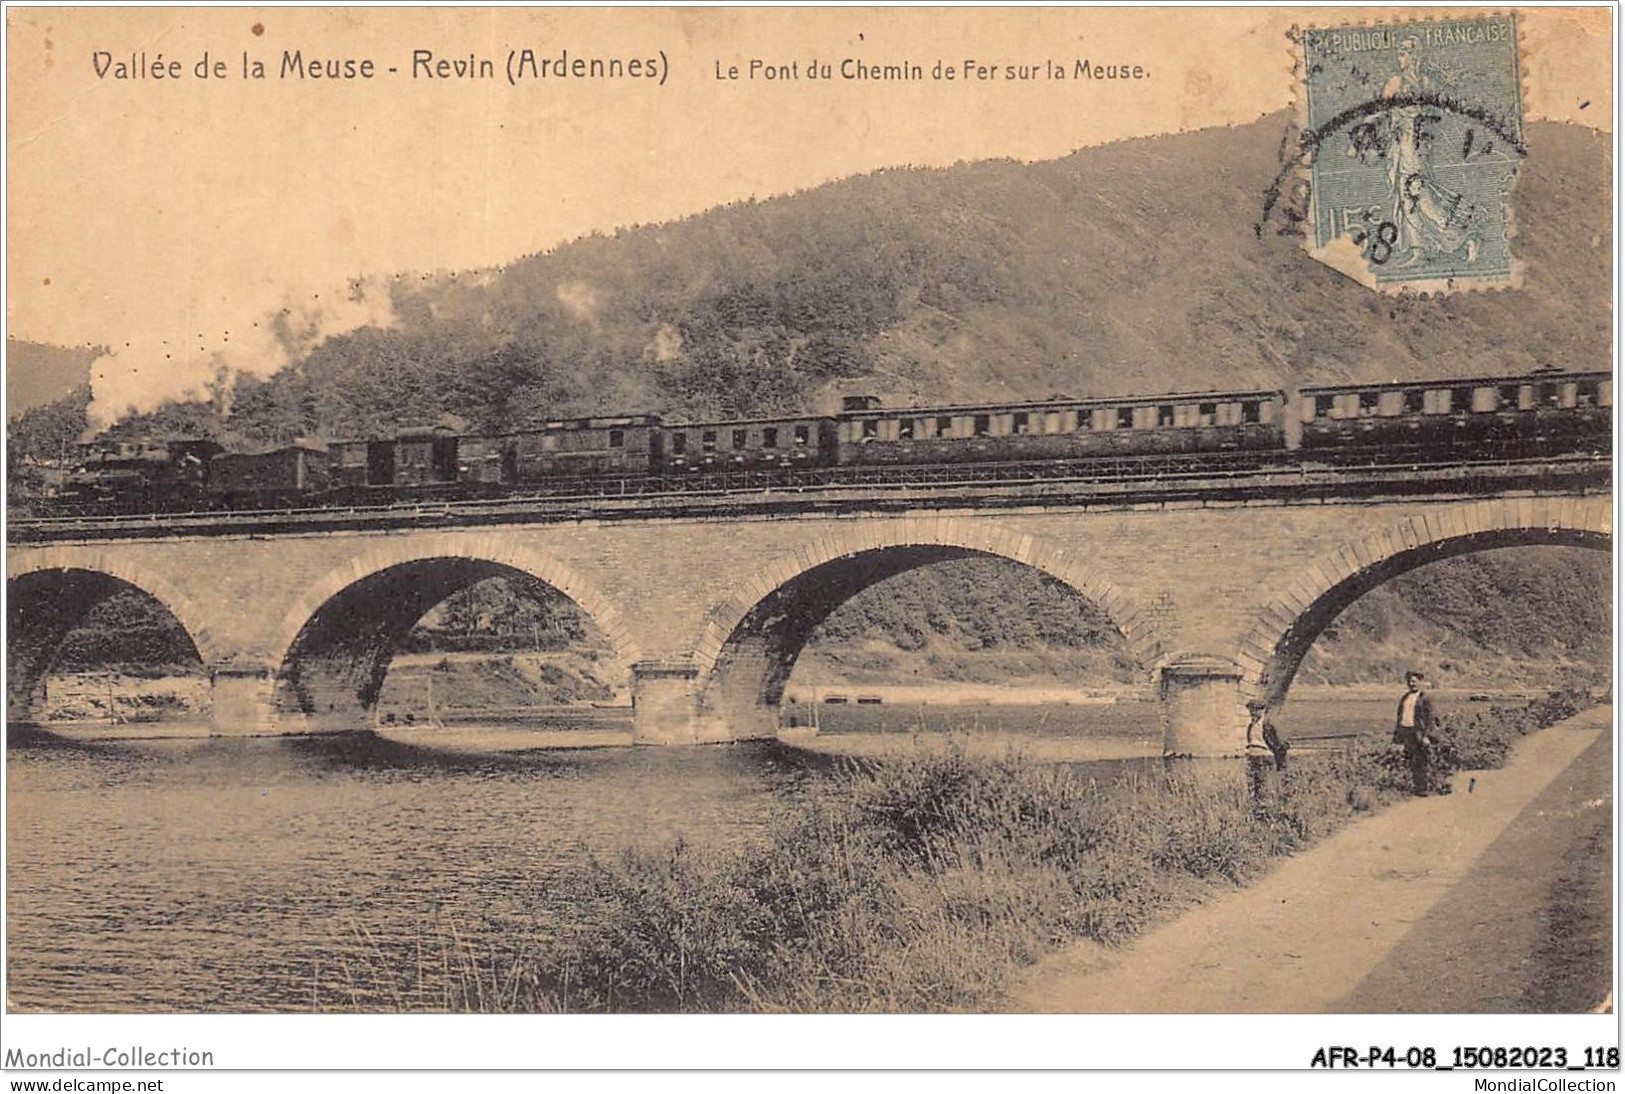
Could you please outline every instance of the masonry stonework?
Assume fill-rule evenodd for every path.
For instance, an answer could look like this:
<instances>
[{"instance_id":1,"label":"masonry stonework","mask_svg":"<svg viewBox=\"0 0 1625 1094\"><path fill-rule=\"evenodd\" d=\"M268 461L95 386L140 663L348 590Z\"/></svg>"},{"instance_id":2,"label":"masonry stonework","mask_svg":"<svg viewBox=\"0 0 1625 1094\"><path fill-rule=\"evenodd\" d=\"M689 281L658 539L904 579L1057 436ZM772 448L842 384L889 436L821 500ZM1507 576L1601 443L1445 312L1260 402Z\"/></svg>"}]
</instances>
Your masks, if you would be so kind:
<instances>
[{"instance_id":1,"label":"masonry stonework","mask_svg":"<svg viewBox=\"0 0 1625 1094\"><path fill-rule=\"evenodd\" d=\"M1610 549L1611 497L1551 495L1468 500L1434 498L1347 502L1244 502L986 510L923 510L905 515L800 514L726 519L671 518L543 523L482 528L137 539L12 545L7 559L13 606L12 645L28 649L28 630L48 602L98 595L123 582L152 594L187 628L214 683L214 719L221 732L282 732L370 725L367 676L401 624L353 617L366 599L345 604L350 626L382 635L371 648L348 652L360 667L329 690L326 725L282 698L288 679L321 677L321 656L299 640L358 583L396 575L435 575L442 566L471 576L512 571L531 575L570 596L607 636L635 698L636 735L647 742L691 742L758 735L776 727L777 692L809 629L773 621L761 607L777 596L789 610L827 610L834 591L843 597L902 568L971 554L1003 557L1040 569L1102 606L1123 633L1148 690L1168 702L1169 746L1179 751L1240 752L1243 700L1254 693L1280 700L1312 638L1356 596L1407 569L1469 550L1545 543ZM16 718L48 666L13 654L8 695ZM1177 666L1223 665L1194 684Z\"/></svg>"}]
</instances>

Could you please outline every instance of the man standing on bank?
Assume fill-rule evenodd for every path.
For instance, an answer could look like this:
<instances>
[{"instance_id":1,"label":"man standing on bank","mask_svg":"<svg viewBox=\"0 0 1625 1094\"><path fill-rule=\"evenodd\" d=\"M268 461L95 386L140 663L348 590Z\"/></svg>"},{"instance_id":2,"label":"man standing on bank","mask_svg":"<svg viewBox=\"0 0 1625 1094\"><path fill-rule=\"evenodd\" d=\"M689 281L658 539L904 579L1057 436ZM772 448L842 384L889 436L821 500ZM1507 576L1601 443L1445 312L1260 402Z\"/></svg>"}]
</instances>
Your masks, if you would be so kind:
<instances>
[{"instance_id":1,"label":"man standing on bank","mask_svg":"<svg viewBox=\"0 0 1625 1094\"><path fill-rule=\"evenodd\" d=\"M1429 696L1423 689L1425 679L1422 673L1413 670L1406 673L1407 692L1402 696L1398 707L1393 741L1404 746L1406 758L1412 773L1414 794L1420 796L1429 793L1429 757L1433 746L1434 716Z\"/></svg>"}]
</instances>

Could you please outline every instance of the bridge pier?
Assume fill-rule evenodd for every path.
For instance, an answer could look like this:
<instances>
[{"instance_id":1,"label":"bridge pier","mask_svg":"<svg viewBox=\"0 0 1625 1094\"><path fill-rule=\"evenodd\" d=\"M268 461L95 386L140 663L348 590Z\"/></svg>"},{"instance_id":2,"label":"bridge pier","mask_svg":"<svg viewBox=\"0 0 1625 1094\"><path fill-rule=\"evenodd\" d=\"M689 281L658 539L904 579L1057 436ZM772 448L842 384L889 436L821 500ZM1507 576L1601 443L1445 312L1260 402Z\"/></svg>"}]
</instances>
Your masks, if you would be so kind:
<instances>
[{"instance_id":1,"label":"bridge pier","mask_svg":"<svg viewBox=\"0 0 1625 1094\"><path fill-rule=\"evenodd\" d=\"M692 660L677 659L664 661L641 661L632 665L632 690L634 743L641 745L669 745L699 743L697 689L698 667Z\"/></svg>"},{"instance_id":2,"label":"bridge pier","mask_svg":"<svg viewBox=\"0 0 1625 1094\"><path fill-rule=\"evenodd\" d=\"M31 721L45 705L47 698L47 679L42 673L22 671L14 667L7 675L7 723Z\"/></svg>"},{"instance_id":3,"label":"bridge pier","mask_svg":"<svg viewBox=\"0 0 1625 1094\"><path fill-rule=\"evenodd\" d=\"M1207 655L1190 655L1164 666L1161 673L1160 694L1164 732L1164 753L1169 756L1220 757L1239 756L1245 754L1247 715L1241 685L1243 671L1237 664L1224 658Z\"/></svg>"},{"instance_id":4,"label":"bridge pier","mask_svg":"<svg viewBox=\"0 0 1625 1094\"><path fill-rule=\"evenodd\" d=\"M210 665L211 699L210 723L212 736L257 736L291 731L296 727L282 725L284 716L278 713L275 702L276 673L272 666L257 663L228 660Z\"/></svg>"},{"instance_id":5,"label":"bridge pier","mask_svg":"<svg viewBox=\"0 0 1625 1094\"><path fill-rule=\"evenodd\" d=\"M632 666L634 744L646 745L672 745L718 743L775 736L777 730L777 711L759 702L748 704L701 704L699 692L699 667L693 660L639 661Z\"/></svg>"}]
</instances>

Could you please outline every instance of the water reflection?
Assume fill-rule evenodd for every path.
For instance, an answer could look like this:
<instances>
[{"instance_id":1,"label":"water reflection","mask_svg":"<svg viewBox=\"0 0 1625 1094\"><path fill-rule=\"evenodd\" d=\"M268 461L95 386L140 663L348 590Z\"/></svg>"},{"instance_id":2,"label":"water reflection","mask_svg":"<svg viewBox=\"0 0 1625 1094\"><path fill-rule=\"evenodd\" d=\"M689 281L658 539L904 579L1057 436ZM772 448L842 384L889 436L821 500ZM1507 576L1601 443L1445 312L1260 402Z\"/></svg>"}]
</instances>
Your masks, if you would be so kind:
<instances>
[{"instance_id":1,"label":"water reflection","mask_svg":"<svg viewBox=\"0 0 1625 1094\"><path fill-rule=\"evenodd\" d=\"M8 766L10 1003L19 1010L296 1010L345 990L346 966L375 958L370 948L416 945L439 919L481 937L524 936L547 928L550 880L590 852L608 856L624 846L662 846L678 838L711 844L743 838L767 822L773 800L809 773L805 762L773 743L689 750L603 749L475 755L404 745L368 735L315 739L161 741L88 744L14 734Z\"/></svg>"},{"instance_id":2,"label":"water reflection","mask_svg":"<svg viewBox=\"0 0 1625 1094\"><path fill-rule=\"evenodd\" d=\"M760 832L785 800L843 758L767 741L687 749L513 748L514 730L455 730L390 737L368 733L314 738L79 741L16 725L8 730L9 923L10 1007L25 1011L287 1011L339 1005L357 1009L433 1008L449 975L439 943L452 931L484 952L540 942L558 919L556 882L592 855L611 856L624 847L666 847L676 840L726 846ZM1080 733L1149 741L1142 708L1113 730L1097 711L996 713L984 710L917 725L895 710L882 729L836 718L829 732L909 734L1006 727L1029 739ZM1128 759L1084 765L1079 772L1105 780L1126 769L1156 770L1161 761ZM383 963L401 971L402 988L362 988L358 969Z\"/></svg>"}]
</instances>

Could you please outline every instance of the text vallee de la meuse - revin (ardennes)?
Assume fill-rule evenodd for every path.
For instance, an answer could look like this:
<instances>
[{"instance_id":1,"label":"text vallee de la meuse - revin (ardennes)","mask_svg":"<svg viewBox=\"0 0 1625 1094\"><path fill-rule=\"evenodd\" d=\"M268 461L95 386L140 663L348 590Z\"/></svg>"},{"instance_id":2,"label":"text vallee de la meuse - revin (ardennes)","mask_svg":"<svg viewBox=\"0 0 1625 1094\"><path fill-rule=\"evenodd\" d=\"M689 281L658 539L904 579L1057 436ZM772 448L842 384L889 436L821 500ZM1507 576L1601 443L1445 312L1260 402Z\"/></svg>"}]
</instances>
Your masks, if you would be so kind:
<instances>
[{"instance_id":1,"label":"text vallee de la meuse - revin (ardennes)","mask_svg":"<svg viewBox=\"0 0 1625 1094\"><path fill-rule=\"evenodd\" d=\"M208 50L195 58L182 59L139 49L126 57L104 50L92 51L92 64L97 78L127 81L176 81L184 79L227 79L234 75L247 79L262 79L273 74L279 79L318 80L369 80L399 70L395 67L382 67L371 57L309 57L301 50L283 50L271 66L243 50L234 66ZM524 49L516 54L519 74L533 77L622 77L658 79L662 71L659 58L582 57L565 50L555 55ZM495 79L499 75L496 61L473 54L454 58L439 56L427 49L414 49L408 69L413 79Z\"/></svg>"}]
</instances>

